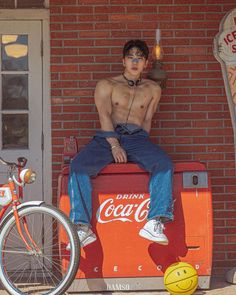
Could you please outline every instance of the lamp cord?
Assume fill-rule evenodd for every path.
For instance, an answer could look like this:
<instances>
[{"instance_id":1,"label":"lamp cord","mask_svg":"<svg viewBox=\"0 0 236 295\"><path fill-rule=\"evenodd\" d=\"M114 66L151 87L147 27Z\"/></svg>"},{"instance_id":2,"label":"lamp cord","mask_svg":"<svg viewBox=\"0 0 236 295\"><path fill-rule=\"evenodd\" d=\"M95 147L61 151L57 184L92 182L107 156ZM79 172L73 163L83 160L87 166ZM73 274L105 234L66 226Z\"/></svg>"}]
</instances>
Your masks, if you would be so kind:
<instances>
[{"instance_id":1,"label":"lamp cord","mask_svg":"<svg viewBox=\"0 0 236 295\"><path fill-rule=\"evenodd\" d=\"M128 114L126 120L125 125L127 125L131 110L135 97L136 91L136 85L135 85L130 89L133 90L133 94L129 108ZM131 98L131 93L130 96Z\"/></svg>"}]
</instances>

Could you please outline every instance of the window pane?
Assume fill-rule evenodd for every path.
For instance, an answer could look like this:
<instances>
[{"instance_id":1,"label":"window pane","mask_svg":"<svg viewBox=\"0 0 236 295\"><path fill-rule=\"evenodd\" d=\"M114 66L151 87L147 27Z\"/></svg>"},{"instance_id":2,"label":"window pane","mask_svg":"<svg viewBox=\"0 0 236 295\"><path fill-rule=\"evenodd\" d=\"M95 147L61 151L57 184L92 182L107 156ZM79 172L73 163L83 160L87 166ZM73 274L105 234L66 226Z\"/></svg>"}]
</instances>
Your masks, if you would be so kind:
<instances>
[{"instance_id":1,"label":"window pane","mask_svg":"<svg viewBox=\"0 0 236 295\"><path fill-rule=\"evenodd\" d=\"M2 117L2 137L3 149L26 148L28 148L28 114L3 114Z\"/></svg>"},{"instance_id":2,"label":"window pane","mask_svg":"<svg viewBox=\"0 0 236 295\"><path fill-rule=\"evenodd\" d=\"M6 71L15 70L15 71L20 70L18 71L28 70L28 36L26 35L2 35L1 41L2 45L2 70Z\"/></svg>"},{"instance_id":3,"label":"window pane","mask_svg":"<svg viewBox=\"0 0 236 295\"><path fill-rule=\"evenodd\" d=\"M2 77L2 108L3 110L10 109L23 109L27 110L28 108L28 75L26 74L3 74Z\"/></svg>"}]
</instances>

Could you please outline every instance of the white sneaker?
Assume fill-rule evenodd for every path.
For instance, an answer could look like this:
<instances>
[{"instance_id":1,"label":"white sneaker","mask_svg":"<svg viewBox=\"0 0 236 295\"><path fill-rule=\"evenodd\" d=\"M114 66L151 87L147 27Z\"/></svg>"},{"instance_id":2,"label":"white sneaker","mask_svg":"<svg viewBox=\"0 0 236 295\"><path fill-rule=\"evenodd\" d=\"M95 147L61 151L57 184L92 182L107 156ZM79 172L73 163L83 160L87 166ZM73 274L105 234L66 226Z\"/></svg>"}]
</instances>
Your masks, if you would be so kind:
<instances>
[{"instance_id":1,"label":"white sneaker","mask_svg":"<svg viewBox=\"0 0 236 295\"><path fill-rule=\"evenodd\" d=\"M139 235L144 238L163 245L168 245L169 242L167 237L166 236L163 232L163 231L165 228L162 222L156 219L150 219L139 232Z\"/></svg>"},{"instance_id":2,"label":"white sneaker","mask_svg":"<svg viewBox=\"0 0 236 295\"><path fill-rule=\"evenodd\" d=\"M96 236L93 232L89 226L85 225L78 225L78 227L77 234L78 234L81 245L81 247L84 247L93 242L96 241L97 237ZM70 243L69 243L66 248L66 250L70 251Z\"/></svg>"}]
</instances>

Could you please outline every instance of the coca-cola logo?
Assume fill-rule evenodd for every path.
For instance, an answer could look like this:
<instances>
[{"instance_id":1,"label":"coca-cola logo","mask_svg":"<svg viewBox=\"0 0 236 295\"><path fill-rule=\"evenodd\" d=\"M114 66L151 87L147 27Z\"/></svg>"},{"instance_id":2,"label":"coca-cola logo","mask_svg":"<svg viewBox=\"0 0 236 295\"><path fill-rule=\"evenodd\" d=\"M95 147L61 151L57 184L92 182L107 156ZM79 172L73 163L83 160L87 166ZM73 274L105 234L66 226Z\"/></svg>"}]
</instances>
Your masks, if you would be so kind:
<instances>
[{"instance_id":1,"label":"coca-cola logo","mask_svg":"<svg viewBox=\"0 0 236 295\"><path fill-rule=\"evenodd\" d=\"M106 197L104 201L100 205L96 213L97 221L100 223L106 223L115 221L128 222L132 222L134 221L139 222L143 222L147 218L150 201L149 194L119 194L117 195L105 195Z\"/></svg>"}]
</instances>

